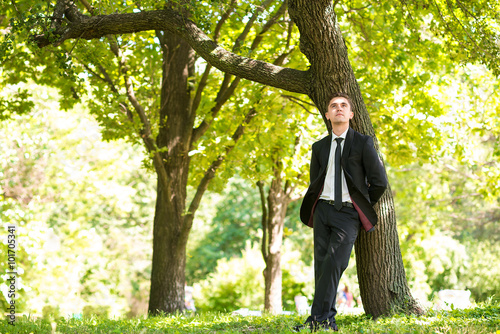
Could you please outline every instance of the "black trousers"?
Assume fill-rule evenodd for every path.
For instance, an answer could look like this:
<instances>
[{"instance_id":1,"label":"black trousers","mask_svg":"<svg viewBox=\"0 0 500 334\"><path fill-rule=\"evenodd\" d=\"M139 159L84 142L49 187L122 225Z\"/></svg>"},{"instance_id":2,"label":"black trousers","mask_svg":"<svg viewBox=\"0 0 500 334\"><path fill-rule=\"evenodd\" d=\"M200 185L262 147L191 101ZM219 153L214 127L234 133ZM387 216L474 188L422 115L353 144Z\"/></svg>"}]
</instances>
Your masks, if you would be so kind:
<instances>
[{"instance_id":1,"label":"black trousers","mask_svg":"<svg viewBox=\"0 0 500 334\"><path fill-rule=\"evenodd\" d=\"M315 320L320 322L328 319L331 322L335 322L335 316L337 312L335 305L338 286L342 274L348 265L351 252L359 231L361 225L357 211L353 208L343 207L338 211L330 204L320 201L317 205L314 214L314 258L315 280L315 291L314 298L311 310L311 320Z\"/></svg>"}]
</instances>

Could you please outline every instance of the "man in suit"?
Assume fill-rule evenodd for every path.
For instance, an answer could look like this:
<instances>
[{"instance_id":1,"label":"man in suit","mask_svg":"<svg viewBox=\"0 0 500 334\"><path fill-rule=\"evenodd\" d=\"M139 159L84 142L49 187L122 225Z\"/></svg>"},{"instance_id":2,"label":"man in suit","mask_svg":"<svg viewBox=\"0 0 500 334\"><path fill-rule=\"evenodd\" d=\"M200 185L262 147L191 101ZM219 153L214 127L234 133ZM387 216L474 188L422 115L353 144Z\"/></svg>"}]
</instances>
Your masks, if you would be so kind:
<instances>
[{"instance_id":1,"label":"man in suit","mask_svg":"<svg viewBox=\"0 0 500 334\"><path fill-rule=\"evenodd\" d=\"M310 167L310 185L304 197L300 211L301 222L313 228L314 237L315 294L310 314L304 326L297 326L296 329L307 326L313 331L320 329L338 330L335 320L337 311L335 307L337 290L341 275L347 267L353 246L361 226L368 232L373 230L377 222L377 215L373 207L383 194L387 186L387 179L384 167L374 147L373 138L357 132L348 126L353 116L352 102L348 95L343 93L334 93L330 99L325 117L332 124L332 133L312 145L312 155Z\"/></svg>"}]
</instances>

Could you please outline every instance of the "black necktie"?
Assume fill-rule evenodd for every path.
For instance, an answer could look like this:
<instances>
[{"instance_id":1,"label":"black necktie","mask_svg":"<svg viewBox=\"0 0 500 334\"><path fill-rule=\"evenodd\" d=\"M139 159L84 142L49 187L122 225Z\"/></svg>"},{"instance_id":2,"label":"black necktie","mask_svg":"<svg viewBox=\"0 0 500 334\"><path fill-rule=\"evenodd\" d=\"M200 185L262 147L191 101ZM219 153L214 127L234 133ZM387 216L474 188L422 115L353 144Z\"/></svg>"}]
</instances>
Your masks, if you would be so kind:
<instances>
[{"instance_id":1,"label":"black necktie","mask_svg":"<svg viewBox=\"0 0 500 334\"><path fill-rule=\"evenodd\" d=\"M334 188L335 186L334 193L334 206L336 210L340 211L342 207L342 193L341 170L341 143L343 139L339 137L335 139L337 143L337 146L335 152L335 179Z\"/></svg>"}]
</instances>

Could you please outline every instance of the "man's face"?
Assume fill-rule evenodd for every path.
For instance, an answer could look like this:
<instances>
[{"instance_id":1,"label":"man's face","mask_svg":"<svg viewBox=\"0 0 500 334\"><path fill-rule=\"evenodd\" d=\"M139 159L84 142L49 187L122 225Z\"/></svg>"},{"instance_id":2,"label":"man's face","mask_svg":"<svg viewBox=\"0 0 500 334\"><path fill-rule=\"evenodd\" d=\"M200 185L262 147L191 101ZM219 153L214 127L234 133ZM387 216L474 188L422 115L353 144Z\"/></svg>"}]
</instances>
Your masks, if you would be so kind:
<instances>
[{"instance_id":1,"label":"man's face","mask_svg":"<svg viewBox=\"0 0 500 334\"><path fill-rule=\"evenodd\" d=\"M333 124L338 123L347 123L353 118L354 114L351 110L351 107L347 99L343 97L334 97L330 102L328 106L328 110L325 115L328 120Z\"/></svg>"}]
</instances>

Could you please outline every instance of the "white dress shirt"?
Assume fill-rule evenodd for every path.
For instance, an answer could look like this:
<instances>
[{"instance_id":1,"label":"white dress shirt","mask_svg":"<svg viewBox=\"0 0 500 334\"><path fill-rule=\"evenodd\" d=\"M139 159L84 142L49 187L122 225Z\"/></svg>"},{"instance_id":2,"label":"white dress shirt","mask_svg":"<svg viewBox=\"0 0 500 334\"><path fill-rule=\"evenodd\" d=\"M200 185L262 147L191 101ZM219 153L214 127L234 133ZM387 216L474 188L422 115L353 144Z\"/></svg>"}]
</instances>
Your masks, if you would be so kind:
<instances>
[{"instance_id":1,"label":"white dress shirt","mask_svg":"<svg viewBox=\"0 0 500 334\"><path fill-rule=\"evenodd\" d=\"M337 145L337 143L335 139L339 137L344 138L341 142L341 149L343 150L344 145L346 136L348 129L340 136L336 136L333 132L332 135L332 141L330 153L328 163L326 176L324 186L320 199L327 200L334 200L335 178L335 152ZM341 171L342 193L342 202L352 202L349 194L348 189L343 170Z\"/></svg>"}]
</instances>

